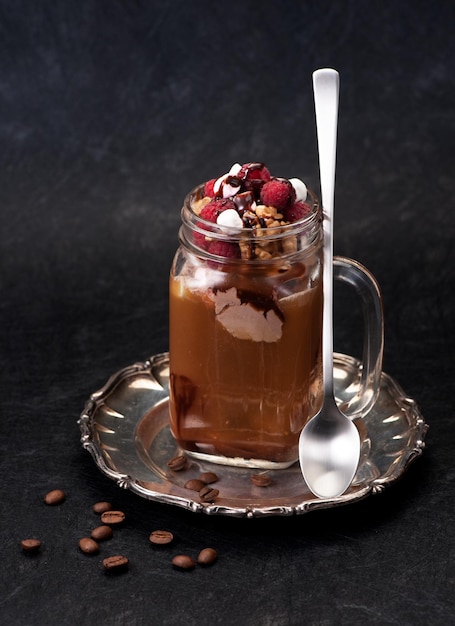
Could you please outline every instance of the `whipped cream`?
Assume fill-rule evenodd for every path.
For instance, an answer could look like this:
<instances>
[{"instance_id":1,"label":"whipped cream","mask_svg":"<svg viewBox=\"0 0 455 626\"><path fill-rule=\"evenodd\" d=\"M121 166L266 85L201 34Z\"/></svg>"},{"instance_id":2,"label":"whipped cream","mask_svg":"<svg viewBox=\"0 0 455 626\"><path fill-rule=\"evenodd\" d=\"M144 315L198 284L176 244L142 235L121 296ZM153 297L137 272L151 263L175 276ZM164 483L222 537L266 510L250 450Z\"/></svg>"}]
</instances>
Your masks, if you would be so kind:
<instances>
[{"instance_id":1,"label":"whipped cream","mask_svg":"<svg viewBox=\"0 0 455 626\"><path fill-rule=\"evenodd\" d=\"M273 309L263 310L258 309L252 304L248 302L242 302L237 293L236 289L233 287L225 291L209 291L208 296L214 302L216 319L230 334L239 339L270 343L277 341L281 338L282 332L283 321Z\"/></svg>"}]
</instances>

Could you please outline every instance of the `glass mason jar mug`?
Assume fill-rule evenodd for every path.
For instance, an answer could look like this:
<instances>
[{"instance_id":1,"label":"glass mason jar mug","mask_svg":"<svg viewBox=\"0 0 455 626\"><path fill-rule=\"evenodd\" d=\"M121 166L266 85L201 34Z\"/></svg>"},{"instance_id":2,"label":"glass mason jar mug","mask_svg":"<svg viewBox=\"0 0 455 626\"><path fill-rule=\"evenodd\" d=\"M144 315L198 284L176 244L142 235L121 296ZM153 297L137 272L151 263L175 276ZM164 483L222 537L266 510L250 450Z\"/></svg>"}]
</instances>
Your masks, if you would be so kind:
<instances>
[{"instance_id":1,"label":"glass mason jar mug","mask_svg":"<svg viewBox=\"0 0 455 626\"><path fill-rule=\"evenodd\" d=\"M311 213L298 221L277 227L234 229L203 220L191 209L204 195L200 186L186 197L182 211L182 223L179 234L180 246L175 256L170 276L170 425L172 434L179 445L190 456L219 463L261 468L283 468L292 465L298 458L298 439L303 426L319 410L322 400L322 213L316 197L310 192ZM364 312L365 328L363 364L358 390L343 409L352 418L367 414L378 394L382 360L382 306L378 287L373 277L357 262L346 259L337 259L333 276L353 285L359 293Z\"/></svg>"}]
</instances>

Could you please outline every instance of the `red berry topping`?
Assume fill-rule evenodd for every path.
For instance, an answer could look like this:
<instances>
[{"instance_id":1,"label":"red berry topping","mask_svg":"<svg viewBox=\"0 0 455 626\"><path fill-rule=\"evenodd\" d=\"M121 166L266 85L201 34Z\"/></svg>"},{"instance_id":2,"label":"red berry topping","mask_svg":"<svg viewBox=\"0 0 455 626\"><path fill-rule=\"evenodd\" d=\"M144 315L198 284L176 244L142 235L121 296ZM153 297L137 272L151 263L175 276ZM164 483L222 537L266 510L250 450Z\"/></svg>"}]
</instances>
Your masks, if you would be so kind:
<instances>
[{"instance_id":1,"label":"red berry topping","mask_svg":"<svg viewBox=\"0 0 455 626\"><path fill-rule=\"evenodd\" d=\"M228 198L215 198L205 205L199 214L199 217L207 222L216 223L219 214L228 209L232 209L236 210L236 206L232 200ZM193 232L193 241L196 246L207 250L210 242L203 233ZM203 229L210 231L212 227L208 226ZM228 256L230 255L225 255L221 254L221 256Z\"/></svg>"},{"instance_id":2,"label":"red berry topping","mask_svg":"<svg viewBox=\"0 0 455 626\"><path fill-rule=\"evenodd\" d=\"M311 213L311 207L307 204L303 202L297 202L292 205L284 210L283 211L283 216L286 221L291 222L295 222L305 217Z\"/></svg>"},{"instance_id":3,"label":"red berry topping","mask_svg":"<svg viewBox=\"0 0 455 626\"><path fill-rule=\"evenodd\" d=\"M211 222L215 222L219 214L224 211L228 209L236 209L236 206L232 200L228 198L223 199L213 199L202 209L200 213L200 217L205 220Z\"/></svg>"},{"instance_id":4,"label":"red berry topping","mask_svg":"<svg viewBox=\"0 0 455 626\"><path fill-rule=\"evenodd\" d=\"M208 246L207 250L211 254L228 258L241 258L240 249L238 245L234 243L223 241L212 241Z\"/></svg>"},{"instance_id":5,"label":"red berry topping","mask_svg":"<svg viewBox=\"0 0 455 626\"><path fill-rule=\"evenodd\" d=\"M282 211L295 202L295 191L291 183L285 179L273 179L263 185L260 195L261 202L265 205L275 207L277 210Z\"/></svg>"},{"instance_id":6,"label":"red berry topping","mask_svg":"<svg viewBox=\"0 0 455 626\"><path fill-rule=\"evenodd\" d=\"M245 163L237 175L237 177L242 181L244 190L252 192L256 200L259 201L260 193L262 186L271 179L270 173L266 166L262 163Z\"/></svg>"},{"instance_id":7,"label":"red berry topping","mask_svg":"<svg viewBox=\"0 0 455 626\"><path fill-rule=\"evenodd\" d=\"M240 179L249 180L256 179L254 180L270 181L271 177L270 173L266 166L262 163L248 163L243 165L238 175L237 175Z\"/></svg>"},{"instance_id":8,"label":"red berry topping","mask_svg":"<svg viewBox=\"0 0 455 626\"><path fill-rule=\"evenodd\" d=\"M212 205L212 203L208 203L201 211L199 215L201 218L207 221L215 223L218 215L218 213L216 209L217 208Z\"/></svg>"},{"instance_id":9,"label":"red berry topping","mask_svg":"<svg viewBox=\"0 0 455 626\"><path fill-rule=\"evenodd\" d=\"M217 179L212 179L208 181L207 181L204 186L204 195L212 198L215 196L214 189L214 185Z\"/></svg>"},{"instance_id":10,"label":"red berry topping","mask_svg":"<svg viewBox=\"0 0 455 626\"><path fill-rule=\"evenodd\" d=\"M202 234L194 231L193 236L193 242L195 246L200 248L202 249L206 249L207 247L207 241L205 235Z\"/></svg>"}]
</instances>

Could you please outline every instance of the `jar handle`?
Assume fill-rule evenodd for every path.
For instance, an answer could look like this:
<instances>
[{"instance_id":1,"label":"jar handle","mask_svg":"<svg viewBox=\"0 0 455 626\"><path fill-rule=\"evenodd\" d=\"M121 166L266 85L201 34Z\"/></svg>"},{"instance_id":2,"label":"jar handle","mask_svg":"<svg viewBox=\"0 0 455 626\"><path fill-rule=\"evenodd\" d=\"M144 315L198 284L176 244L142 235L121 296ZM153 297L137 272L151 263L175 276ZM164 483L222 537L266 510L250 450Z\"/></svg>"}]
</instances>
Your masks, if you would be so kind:
<instances>
[{"instance_id":1,"label":"jar handle","mask_svg":"<svg viewBox=\"0 0 455 626\"><path fill-rule=\"evenodd\" d=\"M382 365L384 341L384 330L382 297L378 283L372 274L361 264L353 259L337 256L333 258L334 270L334 279L339 280L354 287L361 299L364 323L364 335L362 364L359 370L358 390L350 400L339 406L342 411L352 419L365 416L371 410L379 394Z\"/></svg>"}]
</instances>

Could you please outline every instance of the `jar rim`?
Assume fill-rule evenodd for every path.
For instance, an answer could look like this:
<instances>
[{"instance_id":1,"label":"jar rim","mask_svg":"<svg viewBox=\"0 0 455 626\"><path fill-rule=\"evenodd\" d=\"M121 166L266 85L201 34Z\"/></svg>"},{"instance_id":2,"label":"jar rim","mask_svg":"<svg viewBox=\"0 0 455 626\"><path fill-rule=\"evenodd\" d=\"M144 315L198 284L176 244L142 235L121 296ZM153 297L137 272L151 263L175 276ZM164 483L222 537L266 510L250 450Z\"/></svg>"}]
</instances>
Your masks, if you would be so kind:
<instances>
[{"instance_id":1,"label":"jar rim","mask_svg":"<svg viewBox=\"0 0 455 626\"><path fill-rule=\"evenodd\" d=\"M249 235L255 238L259 235L260 237L269 240L296 233L311 227L318 223L322 222L322 213L319 201L315 193L310 189L306 190L311 199L312 209L310 213L301 219L285 224L275 226L256 228L251 228L245 227L241 229L223 226L217 224L204 219L194 212L191 206L194 201L202 198L201 192L204 188L203 184L196 187L186 195L181 212L182 221L199 232L209 232L211 236L219 236L224 239L227 237L234 239L238 237L243 239Z\"/></svg>"},{"instance_id":2,"label":"jar rim","mask_svg":"<svg viewBox=\"0 0 455 626\"><path fill-rule=\"evenodd\" d=\"M276 263L278 259L291 258L296 254L300 255L307 250L309 251L322 240L322 224L323 218L321 206L315 193L311 189L307 190L311 205L311 212L301 219L291 223L268 227L234 228L221 225L202 219L192 208L192 204L204 197L204 184L197 186L186 195L181 212L182 225L180 230L179 237L182 244L190 248L195 254L210 258L216 257L223 262L233 262ZM228 258L206 250L195 243L198 238L204 238L237 244L266 245L272 245L276 242L298 237L300 243L297 250L266 258Z\"/></svg>"}]
</instances>

